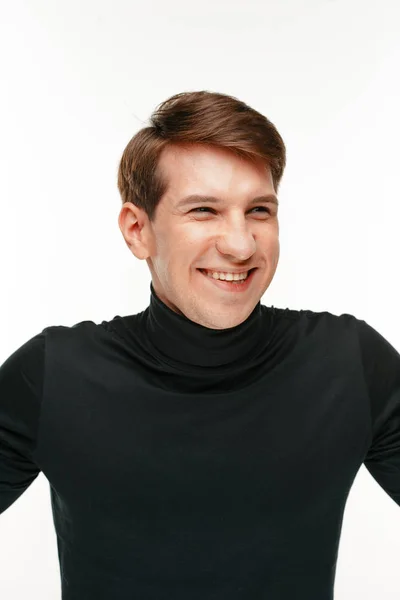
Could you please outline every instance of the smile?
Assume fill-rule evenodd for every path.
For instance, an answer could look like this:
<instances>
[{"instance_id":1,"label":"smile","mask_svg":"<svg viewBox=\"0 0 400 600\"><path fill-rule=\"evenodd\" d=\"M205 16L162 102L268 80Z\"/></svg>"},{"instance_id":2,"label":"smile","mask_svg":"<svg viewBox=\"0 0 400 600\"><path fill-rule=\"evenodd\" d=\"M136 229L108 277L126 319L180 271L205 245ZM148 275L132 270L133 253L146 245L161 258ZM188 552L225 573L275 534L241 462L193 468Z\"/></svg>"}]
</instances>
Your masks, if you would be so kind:
<instances>
[{"instance_id":1,"label":"smile","mask_svg":"<svg viewBox=\"0 0 400 600\"><path fill-rule=\"evenodd\" d=\"M223 280L213 277L212 275L201 269L197 269L210 283L210 284L218 287L223 290L231 292L245 292L250 286L254 278L257 268L253 268L248 271L248 275L245 279L237 280Z\"/></svg>"}]
</instances>

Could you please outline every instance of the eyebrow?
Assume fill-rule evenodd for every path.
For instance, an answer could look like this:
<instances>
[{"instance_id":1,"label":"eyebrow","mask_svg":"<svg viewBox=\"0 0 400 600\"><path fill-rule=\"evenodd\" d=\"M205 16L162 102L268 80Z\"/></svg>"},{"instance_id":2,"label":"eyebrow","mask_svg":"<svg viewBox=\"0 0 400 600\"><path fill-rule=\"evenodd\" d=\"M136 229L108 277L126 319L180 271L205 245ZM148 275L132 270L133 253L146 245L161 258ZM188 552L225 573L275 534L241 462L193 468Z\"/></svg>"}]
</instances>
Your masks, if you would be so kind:
<instances>
[{"instance_id":1,"label":"eyebrow","mask_svg":"<svg viewBox=\"0 0 400 600\"><path fill-rule=\"evenodd\" d=\"M193 194L182 198L176 206L176 208L182 208L182 207L198 203L219 203L223 201L218 198L213 196ZM278 207L279 203L277 196L273 194L269 194L267 195L257 196L250 201L250 204L263 203L271 203L277 205Z\"/></svg>"}]
</instances>

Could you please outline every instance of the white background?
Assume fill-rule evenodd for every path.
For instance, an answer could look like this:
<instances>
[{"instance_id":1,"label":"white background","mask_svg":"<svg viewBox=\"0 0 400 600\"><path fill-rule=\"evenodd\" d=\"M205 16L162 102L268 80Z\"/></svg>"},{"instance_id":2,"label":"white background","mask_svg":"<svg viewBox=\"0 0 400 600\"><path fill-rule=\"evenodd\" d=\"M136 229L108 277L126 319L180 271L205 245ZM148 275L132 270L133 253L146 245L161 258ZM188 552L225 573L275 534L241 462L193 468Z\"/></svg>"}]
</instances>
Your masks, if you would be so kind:
<instances>
[{"instance_id":1,"label":"white background","mask_svg":"<svg viewBox=\"0 0 400 600\"><path fill-rule=\"evenodd\" d=\"M1 320L0 362L31 337L49 325L70 325L89 318L95 322L141 311L148 305L150 276L145 262L136 260L125 245L117 221L121 204L116 184L118 162L126 144L160 102L176 92L205 89L235 95L267 116L277 127L287 144L288 162L279 193L281 255L277 273L261 302L279 307L352 314L366 320L400 350L399 289L399 159L400 125L399 43L400 5L396 0L266 0L136 1L120 0L12 0L1 8L0 183ZM335 588L335 600L399 600L400 508L385 494L362 465L350 493L344 517ZM47 479L42 475L0 518L0 597L6 600L56 600L60 598L59 568Z\"/></svg>"}]
</instances>

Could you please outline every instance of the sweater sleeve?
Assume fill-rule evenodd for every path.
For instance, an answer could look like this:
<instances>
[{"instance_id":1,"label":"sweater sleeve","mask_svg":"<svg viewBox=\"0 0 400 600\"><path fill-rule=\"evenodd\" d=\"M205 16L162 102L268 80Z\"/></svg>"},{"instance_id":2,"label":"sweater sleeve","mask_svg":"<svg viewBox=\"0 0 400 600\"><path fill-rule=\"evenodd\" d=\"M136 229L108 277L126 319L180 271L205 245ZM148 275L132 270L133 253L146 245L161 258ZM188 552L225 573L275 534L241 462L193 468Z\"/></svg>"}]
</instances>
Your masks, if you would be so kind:
<instances>
[{"instance_id":1,"label":"sweater sleeve","mask_svg":"<svg viewBox=\"0 0 400 600\"><path fill-rule=\"evenodd\" d=\"M400 354L381 334L364 321L358 319L358 330L365 380L368 390L371 419L371 441L364 462L365 466L376 481L395 502L400 506Z\"/></svg>"},{"instance_id":2,"label":"sweater sleeve","mask_svg":"<svg viewBox=\"0 0 400 600\"><path fill-rule=\"evenodd\" d=\"M4 511L25 491L38 475L40 471L33 458L39 421L43 383L44 361L44 330L25 343L11 354L0 367L0 514Z\"/></svg>"}]
</instances>

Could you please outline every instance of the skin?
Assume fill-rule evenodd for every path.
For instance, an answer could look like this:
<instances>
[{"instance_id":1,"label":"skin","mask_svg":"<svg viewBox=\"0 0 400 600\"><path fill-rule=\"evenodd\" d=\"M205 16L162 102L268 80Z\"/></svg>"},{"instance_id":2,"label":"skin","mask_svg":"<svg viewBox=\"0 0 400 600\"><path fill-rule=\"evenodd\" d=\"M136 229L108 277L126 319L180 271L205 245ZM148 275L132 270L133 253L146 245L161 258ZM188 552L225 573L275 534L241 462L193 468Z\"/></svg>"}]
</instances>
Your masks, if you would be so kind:
<instances>
[{"instance_id":1,"label":"skin","mask_svg":"<svg viewBox=\"0 0 400 600\"><path fill-rule=\"evenodd\" d=\"M188 147L176 146L165 147L159 159L159 167L169 183L167 192L162 197L156 211L155 221L151 222L143 210L128 202L123 205L118 218L118 224L127 245L136 258L146 261L150 269L154 290L161 300L174 311L203 326L214 329L235 327L247 319L272 281L278 264L280 251L279 238L278 207L272 203L258 203L250 206L250 200L257 196L275 193L271 172L261 161L256 164L236 156L224 149L197 144ZM258 267L249 288L242 293L233 293L221 289L196 269L217 267L221 270ZM183 197L193 193L216 196L222 200L217 204L202 202L182 208L176 206Z\"/></svg>"}]
</instances>

